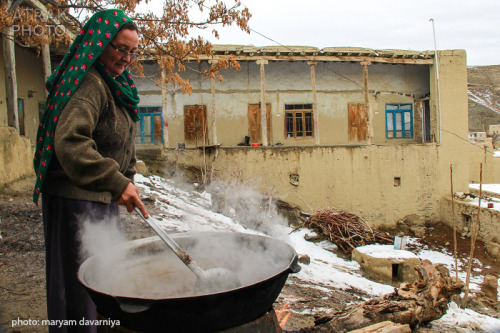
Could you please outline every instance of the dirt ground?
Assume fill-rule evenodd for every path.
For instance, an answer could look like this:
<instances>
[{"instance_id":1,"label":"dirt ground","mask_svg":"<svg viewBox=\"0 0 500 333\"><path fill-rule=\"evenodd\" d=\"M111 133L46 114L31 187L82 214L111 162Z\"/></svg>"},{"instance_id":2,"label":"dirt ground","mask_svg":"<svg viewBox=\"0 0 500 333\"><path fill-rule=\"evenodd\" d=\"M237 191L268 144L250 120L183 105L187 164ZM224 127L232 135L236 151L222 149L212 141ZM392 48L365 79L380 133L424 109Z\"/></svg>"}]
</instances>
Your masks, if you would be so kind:
<instances>
[{"instance_id":1,"label":"dirt ground","mask_svg":"<svg viewBox=\"0 0 500 333\"><path fill-rule=\"evenodd\" d=\"M45 296L45 259L41 208L32 203L31 194L34 179L25 179L6 186L0 192L0 233L2 237L0 241L0 332L47 332L47 327L28 325L12 328L12 321L18 318L36 320L46 319ZM287 284L274 305L276 312L289 302L287 310L293 310L285 327L288 332L308 332L312 328L329 320L331 314L342 309L348 304L364 300L370 297L356 290L345 291L331 288L319 289L311 287L299 287L292 283L295 278L291 275ZM137 217L122 210L123 231L130 240L154 235L153 231ZM453 244L449 228L439 226L429 230L423 240L431 248L443 246L447 243ZM484 270L475 274L498 273L498 263L484 254L484 246L480 242L476 251L476 256L483 264ZM459 250L462 257L467 257L470 250L470 245L468 239L460 239ZM150 213L155 214L155 209L150 202L144 201ZM436 332L438 331L423 327L416 330L420 332ZM488 314L500 315L498 310ZM307 309L316 309L313 314Z\"/></svg>"}]
</instances>

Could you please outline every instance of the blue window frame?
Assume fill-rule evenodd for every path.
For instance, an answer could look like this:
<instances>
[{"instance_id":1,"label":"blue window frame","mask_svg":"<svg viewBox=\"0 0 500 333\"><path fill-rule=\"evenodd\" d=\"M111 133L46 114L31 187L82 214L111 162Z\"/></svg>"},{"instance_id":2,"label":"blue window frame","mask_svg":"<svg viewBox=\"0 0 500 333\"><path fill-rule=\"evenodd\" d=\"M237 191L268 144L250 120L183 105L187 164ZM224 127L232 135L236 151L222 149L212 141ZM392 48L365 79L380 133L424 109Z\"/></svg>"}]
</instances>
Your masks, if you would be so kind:
<instances>
[{"instance_id":1,"label":"blue window frame","mask_svg":"<svg viewBox=\"0 0 500 333\"><path fill-rule=\"evenodd\" d=\"M386 138L392 139L403 138L413 138L413 107L411 103L387 103L386 106Z\"/></svg>"},{"instance_id":2,"label":"blue window frame","mask_svg":"<svg viewBox=\"0 0 500 333\"><path fill-rule=\"evenodd\" d=\"M137 131L135 143L139 144L161 144L163 141L163 124L162 111L160 106L149 106L147 107L139 107L139 114L138 112L139 119L137 122Z\"/></svg>"}]
</instances>

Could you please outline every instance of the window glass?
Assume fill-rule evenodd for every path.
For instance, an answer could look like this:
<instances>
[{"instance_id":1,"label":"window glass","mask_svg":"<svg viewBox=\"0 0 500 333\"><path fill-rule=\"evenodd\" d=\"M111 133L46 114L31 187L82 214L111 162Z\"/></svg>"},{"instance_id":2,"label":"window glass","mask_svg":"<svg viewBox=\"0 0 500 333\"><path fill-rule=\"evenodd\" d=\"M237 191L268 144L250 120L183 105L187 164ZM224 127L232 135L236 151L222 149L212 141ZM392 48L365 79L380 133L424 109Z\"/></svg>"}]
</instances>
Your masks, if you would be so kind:
<instances>
[{"instance_id":1,"label":"window glass","mask_svg":"<svg viewBox=\"0 0 500 333\"><path fill-rule=\"evenodd\" d=\"M391 113L387 113L387 130L389 131L393 131L393 114Z\"/></svg>"},{"instance_id":2,"label":"window glass","mask_svg":"<svg viewBox=\"0 0 500 333\"><path fill-rule=\"evenodd\" d=\"M399 104L395 103L386 104L386 138L413 138L412 117L412 104L410 103Z\"/></svg>"},{"instance_id":3,"label":"window glass","mask_svg":"<svg viewBox=\"0 0 500 333\"><path fill-rule=\"evenodd\" d=\"M411 125L411 113L409 112L405 112L404 115L405 130L409 130Z\"/></svg>"},{"instance_id":4,"label":"window glass","mask_svg":"<svg viewBox=\"0 0 500 333\"><path fill-rule=\"evenodd\" d=\"M311 112L307 112L306 114L305 112L305 135L308 136L313 136L312 130L313 126L312 114Z\"/></svg>"},{"instance_id":5,"label":"window glass","mask_svg":"<svg viewBox=\"0 0 500 333\"><path fill-rule=\"evenodd\" d=\"M296 135L297 137L301 137L304 136L303 131L303 123L302 121L303 115L301 112L297 112L296 114L295 112L296 122L295 120L296 128Z\"/></svg>"},{"instance_id":6,"label":"window glass","mask_svg":"<svg viewBox=\"0 0 500 333\"><path fill-rule=\"evenodd\" d=\"M396 118L396 130L398 131L402 130L402 124L401 117L401 113L397 113L395 114Z\"/></svg>"},{"instance_id":7,"label":"window glass","mask_svg":"<svg viewBox=\"0 0 500 333\"><path fill-rule=\"evenodd\" d=\"M314 126L313 119L312 104L285 104L285 132L287 138L313 136L313 130Z\"/></svg>"},{"instance_id":8,"label":"window glass","mask_svg":"<svg viewBox=\"0 0 500 333\"><path fill-rule=\"evenodd\" d=\"M159 106L142 106L140 107L139 108L139 113L160 113L162 112L162 108Z\"/></svg>"},{"instance_id":9,"label":"window glass","mask_svg":"<svg viewBox=\"0 0 500 333\"><path fill-rule=\"evenodd\" d=\"M289 112L287 112L285 117L286 117L285 121L286 131L286 136L288 137L292 137L293 135L293 113Z\"/></svg>"}]
</instances>

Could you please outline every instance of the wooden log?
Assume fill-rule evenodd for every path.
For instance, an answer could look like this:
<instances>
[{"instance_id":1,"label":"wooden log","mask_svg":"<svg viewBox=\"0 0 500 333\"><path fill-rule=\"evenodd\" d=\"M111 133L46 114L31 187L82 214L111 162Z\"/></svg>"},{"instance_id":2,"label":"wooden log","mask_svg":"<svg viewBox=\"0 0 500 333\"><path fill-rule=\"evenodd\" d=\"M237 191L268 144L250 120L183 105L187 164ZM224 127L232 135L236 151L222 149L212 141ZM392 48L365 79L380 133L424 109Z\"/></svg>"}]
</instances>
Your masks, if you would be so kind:
<instances>
[{"instance_id":1,"label":"wooden log","mask_svg":"<svg viewBox=\"0 0 500 333\"><path fill-rule=\"evenodd\" d=\"M394 323L389 321L386 321L379 323L366 327L349 332L352 333L411 333L411 329L410 329L409 325L405 325Z\"/></svg>"},{"instance_id":2,"label":"wooden log","mask_svg":"<svg viewBox=\"0 0 500 333\"><path fill-rule=\"evenodd\" d=\"M351 305L344 310L334 315L331 321L326 324L329 331L336 332L347 332L381 322L389 321L401 324L409 324L412 329L419 324L429 322L440 318L446 313L451 296L455 294L460 294L464 285L461 281L450 278L448 269L442 264L432 264L429 260L424 260L421 265L415 268L419 276L419 280L405 285L392 293L360 303Z\"/></svg>"}]
</instances>

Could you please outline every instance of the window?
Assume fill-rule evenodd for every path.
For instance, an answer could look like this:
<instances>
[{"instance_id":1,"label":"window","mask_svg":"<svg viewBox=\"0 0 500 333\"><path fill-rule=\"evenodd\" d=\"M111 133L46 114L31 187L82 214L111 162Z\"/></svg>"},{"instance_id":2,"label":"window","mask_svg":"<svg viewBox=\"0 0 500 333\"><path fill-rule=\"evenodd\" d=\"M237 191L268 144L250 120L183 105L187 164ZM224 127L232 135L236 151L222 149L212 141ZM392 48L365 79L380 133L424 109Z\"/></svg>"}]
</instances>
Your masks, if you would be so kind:
<instances>
[{"instance_id":1,"label":"window","mask_svg":"<svg viewBox=\"0 0 500 333\"><path fill-rule=\"evenodd\" d=\"M386 138L413 138L413 125L412 108L412 104L405 104L391 103L386 105Z\"/></svg>"},{"instance_id":2,"label":"window","mask_svg":"<svg viewBox=\"0 0 500 333\"><path fill-rule=\"evenodd\" d=\"M136 124L137 128L136 137L136 144L161 144L163 140L163 130L162 107L158 106L139 106L139 120Z\"/></svg>"},{"instance_id":3,"label":"window","mask_svg":"<svg viewBox=\"0 0 500 333\"><path fill-rule=\"evenodd\" d=\"M285 130L287 139L288 138L313 137L313 119L312 104L285 104Z\"/></svg>"}]
</instances>

